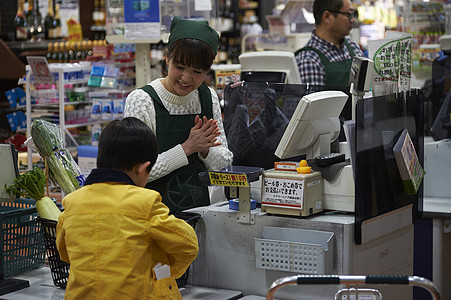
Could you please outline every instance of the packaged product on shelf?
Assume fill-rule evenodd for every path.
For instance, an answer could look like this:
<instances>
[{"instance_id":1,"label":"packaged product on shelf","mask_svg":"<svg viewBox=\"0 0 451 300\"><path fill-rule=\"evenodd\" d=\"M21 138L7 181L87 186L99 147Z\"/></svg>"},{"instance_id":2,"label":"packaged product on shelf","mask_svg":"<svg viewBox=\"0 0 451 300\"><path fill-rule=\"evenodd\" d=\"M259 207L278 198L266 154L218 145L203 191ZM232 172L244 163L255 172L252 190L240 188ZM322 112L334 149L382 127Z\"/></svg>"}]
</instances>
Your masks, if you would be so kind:
<instances>
[{"instance_id":1,"label":"packaged product on shelf","mask_svg":"<svg viewBox=\"0 0 451 300\"><path fill-rule=\"evenodd\" d=\"M83 75L83 78L86 82L89 77L91 70L91 62L89 61L80 61L79 63L81 70L81 71Z\"/></svg>"},{"instance_id":2,"label":"packaged product on shelf","mask_svg":"<svg viewBox=\"0 0 451 300\"><path fill-rule=\"evenodd\" d=\"M99 87L101 84L102 77L98 76L93 76L91 75L88 82L88 86L93 87Z\"/></svg>"},{"instance_id":3,"label":"packaged product on shelf","mask_svg":"<svg viewBox=\"0 0 451 300\"><path fill-rule=\"evenodd\" d=\"M118 76L119 70L119 69L111 65L106 65L104 69L104 71L103 76L108 77L112 77L114 78Z\"/></svg>"},{"instance_id":4,"label":"packaged product on shelf","mask_svg":"<svg viewBox=\"0 0 451 300\"><path fill-rule=\"evenodd\" d=\"M113 117L113 100L111 99L101 99L102 107L101 119L106 120L111 120Z\"/></svg>"},{"instance_id":5,"label":"packaged product on shelf","mask_svg":"<svg viewBox=\"0 0 451 300\"><path fill-rule=\"evenodd\" d=\"M102 119L102 99L97 98L93 98L92 101L91 119L94 120L98 120Z\"/></svg>"},{"instance_id":6,"label":"packaged product on shelf","mask_svg":"<svg viewBox=\"0 0 451 300\"><path fill-rule=\"evenodd\" d=\"M117 80L116 78L108 77L102 77L100 85L100 87L105 88L115 88L117 84Z\"/></svg>"},{"instance_id":7,"label":"packaged product on shelf","mask_svg":"<svg viewBox=\"0 0 451 300\"><path fill-rule=\"evenodd\" d=\"M86 96L88 92L88 91L87 87L78 87L74 88L75 101L80 102L82 102L86 100Z\"/></svg>"},{"instance_id":8,"label":"packaged product on shelf","mask_svg":"<svg viewBox=\"0 0 451 300\"><path fill-rule=\"evenodd\" d=\"M26 105L26 96L25 92L22 88L18 87L12 89L5 92L7 99L11 108L15 108L18 106L22 106Z\"/></svg>"},{"instance_id":9,"label":"packaged product on shelf","mask_svg":"<svg viewBox=\"0 0 451 300\"><path fill-rule=\"evenodd\" d=\"M6 116L12 132L13 131L14 132L18 130L22 130L26 129L26 115L21 111L17 111L12 113L6 115Z\"/></svg>"},{"instance_id":10,"label":"packaged product on shelf","mask_svg":"<svg viewBox=\"0 0 451 300\"><path fill-rule=\"evenodd\" d=\"M100 136L101 130L101 126L97 124L96 124L92 126L91 131L92 136L92 140L91 144L95 146L98 145L98 141Z\"/></svg>"},{"instance_id":11,"label":"packaged product on shelf","mask_svg":"<svg viewBox=\"0 0 451 300\"><path fill-rule=\"evenodd\" d=\"M124 100L120 99L114 99L113 102L113 119L119 119L123 118L124 106Z\"/></svg>"},{"instance_id":12,"label":"packaged product on shelf","mask_svg":"<svg viewBox=\"0 0 451 300\"><path fill-rule=\"evenodd\" d=\"M64 87L65 93L65 97L64 101L67 102L72 102L76 101L74 89L74 85L72 84L65 84Z\"/></svg>"}]
</instances>

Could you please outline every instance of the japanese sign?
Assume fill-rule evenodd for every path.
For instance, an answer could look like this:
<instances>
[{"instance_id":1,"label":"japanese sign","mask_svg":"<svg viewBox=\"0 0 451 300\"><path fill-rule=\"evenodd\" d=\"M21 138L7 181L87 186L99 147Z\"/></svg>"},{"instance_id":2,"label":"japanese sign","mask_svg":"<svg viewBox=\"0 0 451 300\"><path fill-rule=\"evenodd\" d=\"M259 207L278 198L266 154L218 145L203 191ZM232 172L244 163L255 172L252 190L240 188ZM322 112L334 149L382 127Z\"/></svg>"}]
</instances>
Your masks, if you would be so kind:
<instances>
[{"instance_id":1,"label":"japanese sign","mask_svg":"<svg viewBox=\"0 0 451 300\"><path fill-rule=\"evenodd\" d=\"M223 173L217 172L209 172L210 181L212 185L228 186L243 187L248 187L249 185L247 178L248 177L244 174Z\"/></svg>"},{"instance_id":2,"label":"japanese sign","mask_svg":"<svg viewBox=\"0 0 451 300\"><path fill-rule=\"evenodd\" d=\"M271 204L290 207L303 208L304 180L298 180L277 178L265 177L263 180L262 203L266 205Z\"/></svg>"},{"instance_id":3,"label":"japanese sign","mask_svg":"<svg viewBox=\"0 0 451 300\"><path fill-rule=\"evenodd\" d=\"M368 41L369 56L374 62L374 71L372 92L373 90L373 96L383 95L408 90L410 87L410 83L412 63L411 57L412 53L412 35L398 32L387 31L387 39L373 40Z\"/></svg>"}]
</instances>

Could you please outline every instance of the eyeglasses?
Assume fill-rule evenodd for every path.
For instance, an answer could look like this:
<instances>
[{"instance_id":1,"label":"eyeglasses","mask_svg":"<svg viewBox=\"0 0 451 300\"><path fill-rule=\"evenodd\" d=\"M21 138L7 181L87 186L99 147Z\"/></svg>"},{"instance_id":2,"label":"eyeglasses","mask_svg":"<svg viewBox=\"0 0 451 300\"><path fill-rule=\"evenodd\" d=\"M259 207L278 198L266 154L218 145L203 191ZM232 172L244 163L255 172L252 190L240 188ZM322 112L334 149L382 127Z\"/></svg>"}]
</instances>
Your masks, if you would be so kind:
<instances>
[{"instance_id":1,"label":"eyeglasses","mask_svg":"<svg viewBox=\"0 0 451 300\"><path fill-rule=\"evenodd\" d=\"M349 20L350 21L356 18L357 16L357 14L356 10L352 10L349 12L345 12L329 10L328 11L335 14L342 14L347 16Z\"/></svg>"}]
</instances>

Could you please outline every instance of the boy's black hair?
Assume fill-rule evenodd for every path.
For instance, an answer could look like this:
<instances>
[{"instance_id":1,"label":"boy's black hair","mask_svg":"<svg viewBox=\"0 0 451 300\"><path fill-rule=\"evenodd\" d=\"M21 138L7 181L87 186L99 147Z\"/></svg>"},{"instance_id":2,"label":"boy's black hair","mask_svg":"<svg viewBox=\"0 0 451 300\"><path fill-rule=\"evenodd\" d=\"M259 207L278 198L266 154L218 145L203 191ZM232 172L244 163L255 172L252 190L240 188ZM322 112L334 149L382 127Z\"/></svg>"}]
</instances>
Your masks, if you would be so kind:
<instances>
[{"instance_id":1,"label":"boy's black hair","mask_svg":"<svg viewBox=\"0 0 451 300\"><path fill-rule=\"evenodd\" d=\"M149 172L156 161L158 154L158 144L154 132L144 122L134 117L128 117L121 120L115 120L110 122L102 131L99 140L98 145L97 168L110 168L125 171L129 171L138 164L150 161L150 165L147 169Z\"/></svg>"},{"instance_id":2,"label":"boy's black hair","mask_svg":"<svg viewBox=\"0 0 451 300\"><path fill-rule=\"evenodd\" d=\"M213 63L215 56L214 52L209 45L204 42L197 39L191 38L184 38L176 41L168 47L167 52L167 56L170 61L172 58L174 63L182 64L193 68L197 68L208 71Z\"/></svg>"}]
</instances>

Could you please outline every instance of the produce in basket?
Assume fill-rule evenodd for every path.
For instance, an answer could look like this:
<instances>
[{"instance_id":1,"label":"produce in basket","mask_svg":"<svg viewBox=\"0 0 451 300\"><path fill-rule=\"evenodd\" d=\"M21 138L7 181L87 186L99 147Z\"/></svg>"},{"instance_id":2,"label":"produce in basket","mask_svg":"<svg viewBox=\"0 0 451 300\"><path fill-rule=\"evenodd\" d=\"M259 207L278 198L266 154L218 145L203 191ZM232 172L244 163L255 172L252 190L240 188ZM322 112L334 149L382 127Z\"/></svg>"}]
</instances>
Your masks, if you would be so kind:
<instances>
[{"instance_id":1,"label":"produce in basket","mask_svg":"<svg viewBox=\"0 0 451 300\"><path fill-rule=\"evenodd\" d=\"M40 168L35 168L19 176L15 179L14 183L8 187L5 185L4 190L9 194L13 196L21 196L29 198L36 200L36 209L38 213L41 218L46 219L58 221L58 217L61 212L52 199L44 195L44 192L46 184L46 180L44 172Z\"/></svg>"},{"instance_id":2,"label":"produce in basket","mask_svg":"<svg viewBox=\"0 0 451 300\"><path fill-rule=\"evenodd\" d=\"M68 150L64 148L64 146L60 129L57 125L40 119L35 119L31 125L31 135L34 143L39 153L45 160L48 167L51 180L62 189L65 194L68 194L76 190L82 186L86 178L81 171L79 167Z\"/></svg>"}]
</instances>

